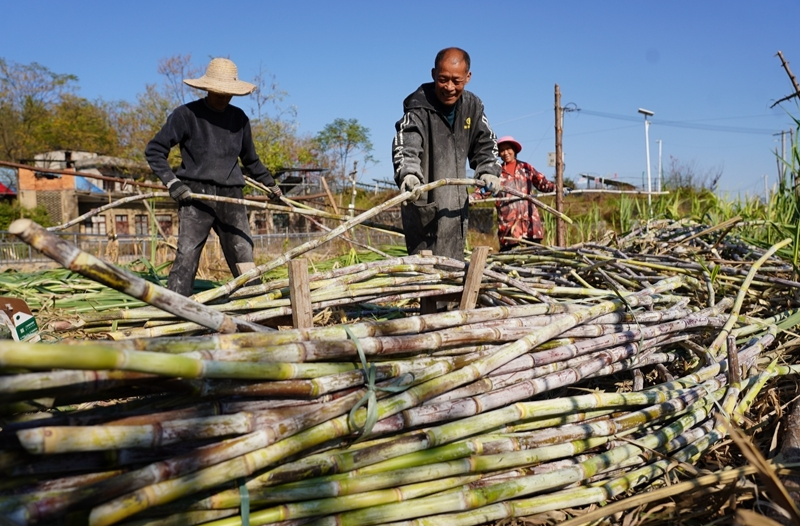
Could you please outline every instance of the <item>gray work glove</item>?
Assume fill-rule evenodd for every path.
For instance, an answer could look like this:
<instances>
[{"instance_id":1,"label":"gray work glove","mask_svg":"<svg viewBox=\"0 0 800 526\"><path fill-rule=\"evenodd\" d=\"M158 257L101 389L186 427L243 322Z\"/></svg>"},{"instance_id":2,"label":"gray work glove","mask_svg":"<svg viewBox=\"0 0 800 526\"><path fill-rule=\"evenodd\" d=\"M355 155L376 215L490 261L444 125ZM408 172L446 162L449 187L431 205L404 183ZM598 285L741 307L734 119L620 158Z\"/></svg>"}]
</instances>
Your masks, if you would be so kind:
<instances>
[{"instance_id":1,"label":"gray work glove","mask_svg":"<svg viewBox=\"0 0 800 526\"><path fill-rule=\"evenodd\" d=\"M171 197L178 203L186 203L192 199L191 195L192 193L188 185L187 185L178 179L174 179L167 184L167 188Z\"/></svg>"},{"instance_id":2,"label":"gray work glove","mask_svg":"<svg viewBox=\"0 0 800 526\"><path fill-rule=\"evenodd\" d=\"M412 192L412 200L417 201L420 197L422 192L420 187L421 183L420 179L414 175L407 175L403 180L401 187L401 192L406 192L408 191Z\"/></svg>"},{"instance_id":3,"label":"gray work glove","mask_svg":"<svg viewBox=\"0 0 800 526\"><path fill-rule=\"evenodd\" d=\"M273 201L280 200L283 194L277 184L272 186L266 187L267 193L268 198Z\"/></svg>"},{"instance_id":4,"label":"gray work glove","mask_svg":"<svg viewBox=\"0 0 800 526\"><path fill-rule=\"evenodd\" d=\"M496 196L502 187L500 178L496 176L491 174L486 173L481 175L476 178L484 184L484 188L488 191L494 196Z\"/></svg>"}]
</instances>

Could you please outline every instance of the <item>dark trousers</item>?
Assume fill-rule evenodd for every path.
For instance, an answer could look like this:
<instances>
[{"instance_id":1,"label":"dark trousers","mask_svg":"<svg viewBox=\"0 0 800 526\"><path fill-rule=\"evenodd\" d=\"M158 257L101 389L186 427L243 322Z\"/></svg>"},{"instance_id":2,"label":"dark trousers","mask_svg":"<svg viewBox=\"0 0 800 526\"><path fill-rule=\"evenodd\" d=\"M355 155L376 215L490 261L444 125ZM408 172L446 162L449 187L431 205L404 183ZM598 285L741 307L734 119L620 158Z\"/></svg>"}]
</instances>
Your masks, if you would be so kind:
<instances>
[{"instance_id":1,"label":"dark trousers","mask_svg":"<svg viewBox=\"0 0 800 526\"><path fill-rule=\"evenodd\" d=\"M193 291L193 282L198 269L202 249L212 228L219 238L225 259L233 275L238 276L237 263L253 262L253 245L245 205L201 200L193 200L187 203L179 205L179 231L177 253L168 278L168 288L184 296L190 296ZM221 186L211 183L186 180L185 182L194 193L243 199L242 188Z\"/></svg>"}]
</instances>

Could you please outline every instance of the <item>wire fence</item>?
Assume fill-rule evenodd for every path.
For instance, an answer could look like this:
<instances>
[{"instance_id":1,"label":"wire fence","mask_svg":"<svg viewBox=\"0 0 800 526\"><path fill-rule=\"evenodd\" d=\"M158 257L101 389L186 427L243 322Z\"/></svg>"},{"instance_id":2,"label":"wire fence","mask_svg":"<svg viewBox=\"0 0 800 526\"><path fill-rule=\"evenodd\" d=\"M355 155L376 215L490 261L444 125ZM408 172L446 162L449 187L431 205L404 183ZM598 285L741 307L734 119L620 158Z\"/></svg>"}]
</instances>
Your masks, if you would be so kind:
<instances>
[{"instance_id":1,"label":"wire fence","mask_svg":"<svg viewBox=\"0 0 800 526\"><path fill-rule=\"evenodd\" d=\"M121 236L114 238L105 235L58 232L59 236L84 251L113 263L127 263L143 257L149 259L155 265L174 259L177 237L129 236ZM313 232L295 233L285 232L272 234L252 236L255 258L274 258L295 247L324 235L326 232ZM0 266L4 267L46 263L51 262L50 258L34 249L8 232L0 231ZM349 233L350 238L359 243L375 247L382 245L395 245L404 243L403 238L361 228ZM224 257L217 237L212 234L209 238L202 257L206 260L220 260L224 266Z\"/></svg>"}]
</instances>

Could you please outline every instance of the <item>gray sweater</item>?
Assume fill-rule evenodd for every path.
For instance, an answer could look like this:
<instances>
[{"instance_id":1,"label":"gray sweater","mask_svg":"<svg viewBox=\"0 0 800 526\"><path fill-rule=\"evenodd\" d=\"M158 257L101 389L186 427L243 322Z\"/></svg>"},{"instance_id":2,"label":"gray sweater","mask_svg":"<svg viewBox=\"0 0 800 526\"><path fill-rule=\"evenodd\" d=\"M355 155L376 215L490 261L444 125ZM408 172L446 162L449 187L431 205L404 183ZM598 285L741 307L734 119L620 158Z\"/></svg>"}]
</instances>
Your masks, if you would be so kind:
<instances>
[{"instance_id":1,"label":"gray sweater","mask_svg":"<svg viewBox=\"0 0 800 526\"><path fill-rule=\"evenodd\" d=\"M209 182L222 186L244 186L245 180L238 159L253 178L269 187L275 184L271 173L261 162L254 148L249 119L240 108L229 105L221 112L213 109L202 99L177 107L169 116L166 123L146 147L145 156L151 168L165 185L177 177L182 180L195 180ZM176 173L172 172L168 162L169 150L179 144L182 162Z\"/></svg>"},{"instance_id":2,"label":"gray sweater","mask_svg":"<svg viewBox=\"0 0 800 526\"><path fill-rule=\"evenodd\" d=\"M465 179L467 161L477 176L486 173L499 176L501 171L495 134L490 127L482 103L478 97L465 89L454 108L454 120L452 126L438 104L432 83L426 83L406 98L403 104L404 116L395 126L396 133L392 146L395 181L400 187L406 175L416 175L423 184L447 178ZM432 250L434 254L462 260L467 227L468 195L465 186L443 186L422 194L419 200L402 207L401 212L408 253L417 253L421 250Z\"/></svg>"}]
</instances>

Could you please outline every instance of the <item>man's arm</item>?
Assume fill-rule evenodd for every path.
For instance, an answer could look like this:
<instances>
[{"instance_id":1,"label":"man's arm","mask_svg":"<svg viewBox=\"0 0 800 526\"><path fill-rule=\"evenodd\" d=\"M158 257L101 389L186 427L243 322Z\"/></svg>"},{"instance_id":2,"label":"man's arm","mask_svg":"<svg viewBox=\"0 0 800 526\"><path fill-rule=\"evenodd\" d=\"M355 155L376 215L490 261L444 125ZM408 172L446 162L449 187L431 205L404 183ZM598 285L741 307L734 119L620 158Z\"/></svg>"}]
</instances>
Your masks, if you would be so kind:
<instances>
[{"instance_id":1,"label":"man's arm","mask_svg":"<svg viewBox=\"0 0 800 526\"><path fill-rule=\"evenodd\" d=\"M181 113L181 108L178 108L169 115L165 124L152 140L150 140L145 149L145 157L150 167L163 183L169 187L177 179L170 166L168 160L169 153L172 147L180 143L184 133L184 122Z\"/></svg>"},{"instance_id":2,"label":"man's arm","mask_svg":"<svg viewBox=\"0 0 800 526\"><path fill-rule=\"evenodd\" d=\"M498 158L499 154L497 146L497 139L489 124L488 120L483 111L483 105L481 104L474 126L475 130L473 134L468 155L470 167L475 171L476 176L487 174L493 175L499 177L502 171L502 166Z\"/></svg>"},{"instance_id":3,"label":"man's arm","mask_svg":"<svg viewBox=\"0 0 800 526\"><path fill-rule=\"evenodd\" d=\"M395 180L398 187L402 187L405 177L411 175L416 176L422 184L425 184L421 162L423 151L423 141L422 126L418 117L411 112L407 112L395 125L396 131L392 146L392 156Z\"/></svg>"},{"instance_id":4,"label":"man's arm","mask_svg":"<svg viewBox=\"0 0 800 526\"><path fill-rule=\"evenodd\" d=\"M256 152L252 136L251 126L248 120L245 124L243 132L242 143L242 148L239 156L243 165L254 179L268 187L276 186L275 181L269 169L264 166Z\"/></svg>"}]
</instances>

